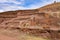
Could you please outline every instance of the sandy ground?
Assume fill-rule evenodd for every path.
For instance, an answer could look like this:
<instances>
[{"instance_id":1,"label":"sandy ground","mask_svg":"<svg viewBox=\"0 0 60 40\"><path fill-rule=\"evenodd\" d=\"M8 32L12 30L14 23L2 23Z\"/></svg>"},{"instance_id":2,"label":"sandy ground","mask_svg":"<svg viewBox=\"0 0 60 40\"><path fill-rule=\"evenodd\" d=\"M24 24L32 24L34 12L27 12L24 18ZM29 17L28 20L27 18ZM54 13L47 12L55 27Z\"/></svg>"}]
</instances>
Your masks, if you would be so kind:
<instances>
[{"instance_id":1,"label":"sandy ground","mask_svg":"<svg viewBox=\"0 0 60 40\"><path fill-rule=\"evenodd\" d=\"M20 40L46 40L38 37L36 37L30 36L26 36L22 39L22 37ZM11 37L0 34L0 40L18 40L18 39Z\"/></svg>"},{"instance_id":2,"label":"sandy ground","mask_svg":"<svg viewBox=\"0 0 60 40\"><path fill-rule=\"evenodd\" d=\"M40 37L38 37L34 36L23 33L18 33L15 31L16 32L7 30L1 30L0 28L0 40L48 40Z\"/></svg>"},{"instance_id":3,"label":"sandy ground","mask_svg":"<svg viewBox=\"0 0 60 40\"><path fill-rule=\"evenodd\" d=\"M16 40L18 39L14 38L4 35L0 34L0 40Z\"/></svg>"}]
</instances>

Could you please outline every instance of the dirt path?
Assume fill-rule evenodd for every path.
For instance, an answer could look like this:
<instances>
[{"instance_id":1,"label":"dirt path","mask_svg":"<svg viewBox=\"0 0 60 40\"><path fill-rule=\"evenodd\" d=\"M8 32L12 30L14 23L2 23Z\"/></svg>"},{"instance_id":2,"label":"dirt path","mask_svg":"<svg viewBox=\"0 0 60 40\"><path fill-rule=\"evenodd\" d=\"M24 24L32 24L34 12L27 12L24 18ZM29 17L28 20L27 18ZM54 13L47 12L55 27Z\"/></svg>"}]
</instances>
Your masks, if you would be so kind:
<instances>
[{"instance_id":1,"label":"dirt path","mask_svg":"<svg viewBox=\"0 0 60 40\"><path fill-rule=\"evenodd\" d=\"M7 36L0 34L0 40L16 40L18 39L14 38Z\"/></svg>"}]
</instances>

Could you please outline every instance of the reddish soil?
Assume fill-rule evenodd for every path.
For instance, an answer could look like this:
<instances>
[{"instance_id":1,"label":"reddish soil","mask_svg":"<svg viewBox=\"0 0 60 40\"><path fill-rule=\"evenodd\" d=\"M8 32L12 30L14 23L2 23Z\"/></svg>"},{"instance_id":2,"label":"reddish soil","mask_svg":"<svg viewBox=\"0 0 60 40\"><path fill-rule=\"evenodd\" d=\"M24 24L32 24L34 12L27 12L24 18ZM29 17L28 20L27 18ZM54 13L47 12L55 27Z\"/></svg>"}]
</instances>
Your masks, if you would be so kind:
<instances>
[{"instance_id":1,"label":"reddish soil","mask_svg":"<svg viewBox=\"0 0 60 40\"><path fill-rule=\"evenodd\" d=\"M18 39L14 38L4 35L0 34L0 40L16 40Z\"/></svg>"}]
</instances>

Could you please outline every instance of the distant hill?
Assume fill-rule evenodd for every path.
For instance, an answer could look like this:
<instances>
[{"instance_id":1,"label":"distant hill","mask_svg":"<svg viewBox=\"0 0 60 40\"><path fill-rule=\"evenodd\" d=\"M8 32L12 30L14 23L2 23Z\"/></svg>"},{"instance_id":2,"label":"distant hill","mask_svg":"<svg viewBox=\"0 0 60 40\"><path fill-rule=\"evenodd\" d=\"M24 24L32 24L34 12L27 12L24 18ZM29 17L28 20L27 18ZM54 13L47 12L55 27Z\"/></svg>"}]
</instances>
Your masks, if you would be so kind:
<instances>
[{"instance_id":1,"label":"distant hill","mask_svg":"<svg viewBox=\"0 0 60 40\"><path fill-rule=\"evenodd\" d=\"M57 3L53 3L37 9L33 9L33 10L16 10L16 11L8 11L8 12L2 12L2 13L0 13L0 31L1 31L0 33L3 32L4 35L5 35L4 33L7 33L6 35L8 34L8 35L14 35L14 38L15 36L19 35L19 37L18 38L20 38L21 35L20 32L22 32L23 31L23 33L29 34L30 35L31 34L31 36L33 35L33 36L36 36L40 38L41 36L45 38L48 38L48 39L50 38L50 39L52 39L52 40L60 40L60 2L57 2ZM9 32L8 30L10 30ZM11 36L12 38L13 36ZM17 34L17 35L14 34ZM39 40L39 39L36 39ZM4 29L2 30L2 29ZM23 39L25 39L23 38ZM3 31L4 30L4 31ZM15 32L16 31L16 32ZM25 36L26 36L26 35ZM23 37L23 36L22 36ZM40 37L39 36L40 36ZM30 38L30 37L29 38Z\"/></svg>"},{"instance_id":2,"label":"distant hill","mask_svg":"<svg viewBox=\"0 0 60 40\"><path fill-rule=\"evenodd\" d=\"M8 12L2 12L2 13L0 13L0 24L3 24L5 27L6 25L10 26L13 25L15 27L16 26L17 27L17 25L20 26L22 28L21 26L23 26L24 27L25 25L28 25L29 26L28 28L32 27L32 26L35 26L34 28L38 25L40 26L43 26L44 27L43 25L47 26L47 23L48 25L52 26L52 25L49 24L52 24L52 21L54 23L56 22L57 23L57 21L59 21L60 20L59 17L60 17L60 13L52 13L58 11L60 12L60 2L54 3L45 6L37 9L33 9L33 10L16 10L16 11L8 11ZM55 24L53 24L53 26L57 26L58 24L55 25ZM45 11L49 12L48 11L51 11L49 13L47 13ZM39 28L38 26L37 28ZM7 24L5 25L5 24ZM16 24L18 24L16 25ZM55 19L56 19L56 20ZM51 23L50 23L51 22ZM41 24L42 24L42 25ZM27 28L27 27L26 28Z\"/></svg>"},{"instance_id":3,"label":"distant hill","mask_svg":"<svg viewBox=\"0 0 60 40\"><path fill-rule=\"evenodd\" d=\"M56 11L60 11L60 2L55 2L57 3L53 3L45 6L38 9L40 11L54 11L52 12Z\"/></svg>"}]
</instances>

